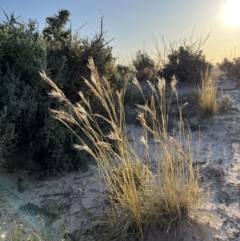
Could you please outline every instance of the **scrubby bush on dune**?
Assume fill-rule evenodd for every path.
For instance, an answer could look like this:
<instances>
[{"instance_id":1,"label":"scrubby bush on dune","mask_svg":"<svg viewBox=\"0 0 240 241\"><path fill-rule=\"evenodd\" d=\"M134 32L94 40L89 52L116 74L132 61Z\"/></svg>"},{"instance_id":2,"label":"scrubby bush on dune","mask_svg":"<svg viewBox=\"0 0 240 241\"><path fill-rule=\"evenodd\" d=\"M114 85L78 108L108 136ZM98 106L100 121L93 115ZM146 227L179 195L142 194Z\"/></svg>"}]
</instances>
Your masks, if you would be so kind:
<instances>
[{"instance_id":1,"label":"scrubby bush on dune","mask_svg":"<svg viewBox=\"0 0 240 241\"><path fill-rule=\"evenodd\" d=\"M132 63L136 70L136 76L139 82L150 80L154 80L156 73L154 60L151 59L147 53L143 53L140 51L139 50L136 54L136 56Z\"/></svg>"},{"instance_id":2,"label":"scrubby bush on dune","mask_svg":"<svg viewBox=\"0 0 240 241\"><path fill-rule=\"evenodd\" d=\"M133 77L136 75L136 71L133 66L117 65L116 67L116 71L114 74L114 78L115 78L114 82L116 83L114 87L116 88L113 88L119 91L124 88L126 88L126 92L124 96L124 103L128 105L133 105L139 103L139 100L142 100L142 96L139 90L135 88L132 82Z\"/></svg>"},{"instance_id":3,"label":"scrubby bush on dune","mask_svg":"<svg viewBox=\"0 0 240 241\"><path fill-rule=\"evenodd\" d=\"M201 49L200 49L203 43L200 41L193 44L188 44L185 40L183 45L178 48L178 50L172 49L170 50L170 54L168 55L168 59L159 73L163 77L170 83L172 76L175 76L178 81L193 84L199 84L201 81L201 74L207 70L211 72L212 66L205 58Z\"/></svg>"},{"instance_id":4,"label":"scrubby bush on dune","mask_svg":"<svg viewBox=\"0 0 240 241\"><path fill-rule=\"evenodd\" d=\"M12 142L16 141L16 148L25 155L33 158L42 164L44 168L52 172L79 167L82 161L79 154L71 147L71 143L73 136L69 130L62 128L62 125L52 119L48 109L52 106L58 107L59 105L55 103L47 97L48 86L42 83L38 73L39 69L45 69L49 74L50 72L47 66L47 53L48 44L40 34L36 31L36 22L30 21L26 24L16 19L12 15L9 21L1 24L0 28L1 54L0 95L0 101L1 111L6 111L7 119L5 117L5 122L6 128L14 127L13 131L15 137ZM60 79L57 83L61 85Z\"/></svg>"},{"instance_id":5,"label":"scrubby bush on dune","mask_svg":"<svg viewBox=\"0 0 240 241\"><path fill-rule=\"evenodd\" d=\"M131 66L127 66L118 64L116 67L113 78L115 79L113 80L112 81L112 86L114 86L114 89L119 90L121 90L124 86L125 85L129 84L129 83L133 77L134 75L135 77L135 71Z\"/></svg>"},{"instance_id":6,"label":"scrubby bush on dune","mask_svg":"<svg viewBox=\"0 0 240 241\"><path fill-rule=\"evenodd\" d=\"M38 72L41 69L45 70L55 81L57 85L61 86L68 97L74 103L79 100L78 91L81 90L88 96L93 95L84 82L83 78L89 78L90 72L87 66L87 60L89 56L95 57L99 73L111 77L113 69L114 58L112 56L111 50L104 38L103 25L103 18L101 21L101 26L100 33L96 34L91 40L87 38L81 38L77 35L72 34L71 29L67 29L66 25L69 20L70 13L66 10L61 10L56 16L47 18L47 25L42 34L37 31L37 26L36 22L31 20L27 23L17 19L12 15L4 22L0 26L0 59L1 63L0 70L0 116L1 120L0 134L1 132L0 151L1 155L5 155L11 144L15 143L18 150L26 155L36 159L43 166L45 170L53 174L59 171L77 169L85 166L87 158L85 154L76 151L72 146L77 139L71 132L60 123L52 118L48 108L66 108L61 104L56 102L48 98L47 93L50 89L40 78ZM7 131L9 131L9 145L4 136ZM80 133L76 130L79 136L86 138ZM93 105L97 108L97 101Z\"/></svg>"},{"instance_id":7,"label":"scrubby bush on dune","mask_svg":"<svg viewBox=\"0 0 240 241\"><path fill-rule=\"evenodd\" d=\"M87 67L88 59L90 56L96 59L96 66L100 75L104 75L108 78L111 78L115 71L115 59L112 54L112 47L108 45L110 41L105 41L105 34L103 28L103 16L101 19L100 32L95 34L95 36L91 39L87 37L80 37L78 33L72 33L72 29L65 27L69 21L70 14L68 10L60 10L56 16L47 18L47 22L48 26L44 28L43 33L44 37L49 44L48 51L49 49L48 58L48 66L51 70L52 78L64 78L65 81L62 87L67 96L73 102L79 101L78 91L80 90L90 97L91 93L85 84L83 78L90 78L90 72ZM58 74L61 68L64 72L63 76L53 76Z\"/></svg>"},{"instance_id":8,"label":"scrubby bush on dune","mask_svg":"<svg viewBox=\"0 0 240 241\"><path fill-rule=\"evenodd\" d=\"M218 64L219 67L221 71L223 71L229 78L233 78L240 79L240 58L235 58L231 60L227 59L229 58L224 58L222 62Z\"/></svg>"},{"instance_id":9,"label":"scrubby bush on dune","mask_svg":"<svg viewBox=\"0 0 240 241\"><path fill-rule=\"evenodd\" d=\"M158 233L171 234L178 229L179 238L186 228L191 228L192 222L201 202L201 192L199 186L199 170L193 165L190 133L184 129L181 113L183 106L179 105L180 118L178 124L179 134L172 138L167 131L168 113L170 101L166 100L165 86L166 84L164 80L159 79L156 88L149 82L153 95L144 105L137 105L140 111L138 116L142 129L142 135L140 140L145 151L143 156L139 155L138 150L129 143L125 119L123 102L125 89L117 93L117 102L113 101L114 93L107 79L99 77L92 59L89 59L89 67L92 74L90 80L85 80L86 85L90 88L107 114L103 116L93 111L91 104L85 97L84 93L80 93L81 103L73 105L55 83L42 72L40 74L44 81L52 87L50 95L68 105L70 111L51 110L55 118L68 126L75 125L88 136L92 144L91 146L79 137L79 143L75 145L75 149L87 151L97 162L107 188L110 204L102 220L98 220L100 227L100 233L98 233L97 240L147 240L151 237L155 240L159 239ZM151 133L157 151L153 154L157 162L152 166L150 149L148 139ZM110 124L110 132L105 133L98 124L100 119ZM177 95L176 90L176 80L171 83L172 93ZM156 108L160 109L161 116L159 121L156 115ZM140 83L135 79L134 83L142 92ZM151 118L151 127L147 123L146 118Z\"/></svg>"}]
</instances>

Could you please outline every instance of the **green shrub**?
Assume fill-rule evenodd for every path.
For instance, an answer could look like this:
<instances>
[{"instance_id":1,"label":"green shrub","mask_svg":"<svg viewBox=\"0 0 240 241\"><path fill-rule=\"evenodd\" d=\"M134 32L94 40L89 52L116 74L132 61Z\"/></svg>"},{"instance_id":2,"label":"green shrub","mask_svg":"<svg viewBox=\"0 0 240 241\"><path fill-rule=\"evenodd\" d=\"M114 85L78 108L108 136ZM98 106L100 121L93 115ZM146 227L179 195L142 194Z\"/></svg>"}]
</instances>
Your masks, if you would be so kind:
<instances>
[{"instance_id":1,"label":"green shrub","mask_svg":"<svg viewBox=\"0 0 240 241\"><path fill-rule=\"evenodd\" d=\"M221 71L225 72L225 73L229 78L233 78L240 79L240 58L234 58L232 61L227 58L224 58L222 62L219 64L218 65Z\"/></svg>"},{"instance_id":2,"label":"green shrub","mask_svg":"<svg viewBox=\"0 0 240 241\"><path fill-rule=\"evenodd\" d=\"M115 70L114 63L115 60L112 55L112 49L108 44L104 37L103 26L103 18L101 18L101 25L100 32L95 34L92 39L86 38L80 38L77 33L73 34L71 29L66 27L70 17L70 12L67 10L60 10L56 16L46 18L47 25L43 30L42 34L38 32L36 22L31 20L27 23L18 20L12 14L9 18L5 13L7 20L0 25L0 42L1 46L0 53L0 113L3 113L5 106L8 115L7 122L3 119L0 131L1 137L0 143L6 143L5 147L2 146L0 151L1 155L5 155L3 150L7 150L7 143L4 136L11 126L12 142L16 140L16 148L41 163L45 170L49 172L54 173L64 170L77 169L86 165L86 154L77 152L71 145L76 141L76 137L66 128L60 123L51 117L49 112L49 108L65 108L62 104L57 103L48 97L47 94L49 87L43 83L38 73L40 69L44 70L54 79L56 84L61 87L68 98L74 103L78 102L80 99L78 92L81 90L87 97L91 97L91 102L96 111L100 112L98 103L85 83L83 78L89 78L91 74L87 66L89 56L94 57L99 74L111 79L113 86L115 78L113 78ZM76 133L84 139L86 136L76 130Z\"/></svg>"},{"instance_id":3,"label":"green shrub","mask_svg":"<svg viewBox=\"0 0 240 241\"><path fill-rule=\"evenodd\" d=\"M115 64L115 59L112 54L112 47L108 45L110 41L106 41L103 26L103 16L101 19L100 32L95 34L92 39L85 37L79 37L78 33L72 33L71 29L66 27L66 25L70 20L70 12L67 10L60 10L57 15L51 17L47 17L46 21L48 25L44 28L43 33L44 37L49 44L48 49L48 54L47 58L48 62L48 68L50 69L52 78L54 78L56 82L60 77L62 80L62 89L69 99L71 101L75 103L80 100L78 93L79 89L93 100L93 96L89 88L85 85L84 78L89 78L91 73L87 67L88 58L92 56L95 60L99 75L104 75L110 79L113 75L115 71L114 62ZM113 77L113 85L115 81ZM98 103L95 103L96 106Z\"/></svg>"},{"instance_id":4,"label":"green shrub","mask_svg":"<svg viewBox=\"0 0 240 241\"><path fill-rule=\"evenodd\" d=\"M118 64L115 69L115 71L113 75L110 80L111 81L111 85L114 90L120 90L126 86L124 85L129 85L129 84L131 80L135 74L135 71L130 67L132 66L127 66Z\"/></svg>"},{"instance_id":5,"label":"green shrub","mask_svg":"<svg viewBox=\"0 0 240 241\"><path fill-rule=\"evenodd\" d=\"M14 151L16 143L15 127L13 123L9 122L10 114L11 114L8 110L6 105L0 113L0 165L5 164L5 156Z\"/></svg>"},{"instance_id":6,"label":"green shrub","mask_svg":"<svg viewBox=\"0 0 240 241\"><path fill-rule=\"evenodd\" d=\"M91 39L87 37L79 37L78 33L72 33L72 30L65 25L69 22L70 14L68 10L60 10L57 15L47 18L47 25L43 32L44 37L48 44L47 64L50 74L50 75L61 88L71 102L76 103L80 101L79 91L81 91L91 103L93 111L106 115L105 112L99 104L99 102L91 90L86 84L84 79L90 79L91 73L87 66L89 57L94 57L99 76L104 76L109 79L109 83L113 89L117 90L122 88L124 84L124 79L116 75L115 59L112 54L112 48L108 43L112 40L106 41L103 26L103 17L101 18L100 31L94 35ZM101 128L106 129L110 126L101 119Z\"/></svg>"},{"instance_id":7,"label":"green shrub","mask_svg":"<svg viewBox=\"0 0 240 241\"><path fill-rule=\"evenodd\" d=\"M144 81L149 80L149 81L154 79L156 74L155 68L155 64L153 60L145 53L141 53L141 51L138 51L134 60L133 61L133 66L135 67L136 71L136 76L139 82Z\"/></svg>"},{"instance_id":8,"label":"green shrub","mask_svg":"<svg viewBox=\"0 0 240 241\"><path fill-rule=\"evenodd\" d=\"M189 45L185 43L182 47L181 45L178 50L171 50L171 52L168 56L168 61L164 65L162 69L159 73L160 76L165 78L169 83L174 75L179 82L185 82L193 84L199 84L201 81L201 73L204 73L207 69L211 72L212 66L210 63L205 60L205 56L201 50L199 50L198 45L194 44L193 45Z\"/></svg>"},{"instance_id":9,"label":"green shrub","mask_svg":"<svg viewBox=\"0 0 240 241\"><path fill-rule=\"evenodd\" d=\"M126 92L124 96L124 104L131 105L142 103L144 100L142 94L138 88L132 83L132 79L134 78L136 74L136 70L133 69L133 66L117 65L116 67L116 71L113 78L115 78L114 82L112 78L111 77L111 81L115 83L114 86L112 83L111 88L112 86L113 90L117 90L119 91L126 88Z\"/></svg>"},{"instance_id":10,"label":"green shrub","mask_svg":"<svg viewBox=\"0 0 240 241\"><path fill-rule=\"evenodd\" d=\"M49 110L50 107L64 107L48 98L47 94L49 87L43 83L37 72L41 69L45 69L50 75L52 71L54 75L59 77L56 79L57 83L62 86L65 80L60 77L68 72L63 63L59 71L54 74L55 69L50 69L47 62L49 45L47 42L36 29L36 22L30 20L28 23L19 22L13 16L6 22L0 25L0 41L1 45L0 52L0 112L3 116L7 114L7 118L2 118L3 124L1 127L1 143L6 143L4 132L10 128L12 133L9 137L13 136L9 141L9 145L16 143L16 148L41 163L44 169L52 173L64 170L70 170L74 168L78 168L83 165L85 158L73 149L72 145L75 139L74 135L66 128L64 129L62 125L51 117Z\"/></svg>"}]
</instances>

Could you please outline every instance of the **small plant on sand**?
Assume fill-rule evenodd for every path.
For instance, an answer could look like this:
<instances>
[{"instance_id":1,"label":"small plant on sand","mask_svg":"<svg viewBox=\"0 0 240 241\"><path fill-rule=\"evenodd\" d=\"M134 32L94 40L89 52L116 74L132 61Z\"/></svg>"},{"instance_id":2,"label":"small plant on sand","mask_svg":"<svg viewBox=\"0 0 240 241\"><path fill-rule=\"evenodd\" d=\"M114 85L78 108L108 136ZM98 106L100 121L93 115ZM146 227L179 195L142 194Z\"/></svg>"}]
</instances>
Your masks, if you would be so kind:
<instances>
[{"instance_id":1,"label":"small plant on sand","mask_svg":"<svg viewBox=\"0 0 240 241\"><path fill-rule=\"evenodd\" d=\"M221 97L217 99L217 108L218 112L223 113L223 112L227 112L231 107L234 102L234 99L228 94L230 93L223 93L221 90Z\"/></svg>"},{"instance_id":2,"label":"small plant on sand","mask_svg":"<svg viewBox=\"0 0 240 241\"><path fill-rule=\"evenodd\" d=\"M171 102L166 100L165 87L165 81L159 78L156 86L148 82L153 94L143 105L138 105L139 112L138 117L142 127L142 133L140 141L145 151L144 156L140 155L136 146L128 141L127 128L125 120L123 101L125 90L124 88L114 96L109 83L105 78L100 78L95 67L92 59L89 59L89 67L92 74L90 80L84 80L98 100L105 112L104 116L93 112L89 100L80 92L81 101L73 105L59 88L42 71L40 74L44 81L52 87L51 96L68 105L70 111L51 110L55 118L63 123L74 132L72 123L88 136L92 143L91 147L78 136L80 145L75 145L75 149L87 151L96 161L101 175L106 185L110 205L106 207L106 213L98 222L100 230L97 240L148 240L154 236L154 240L159 240L159 235L176 233L175 231L183 232L187 228L191 228L192 221L200 208L201 198L201 192L199 186L199 170L193 165L190 133L184 129L181 113L183 106L179 105L180 117L178 121L178 132L171 136L167 131L168 113ZM99 120L104 121L110 126L110 133L104 133L98 124ZM155 146L155 150L152 154L148 139L152 136ZM172 94L177 96L175 79L171 82ZM156 114L156 108L160 109L161 116L159 121ZM139 83L135 78L134 84L143 92ZM151 119L151 128L147 123L146 117Z\"/></svg>"},{"instance_id":3,"label":"small plant on sand","mask_svg":"<svg viewBox=\"0 0 240 241\"><path fill-rule=\"evenodd\" d=\"M217 110L216 102L217 98L217 89L216 84L215 84L210 72L207 69L202 75L201 83L201 87L199 90L199 99L198 101L200 106L202 110L204 115L209 116L214 114Z\"/></svg>"}]
</instances>

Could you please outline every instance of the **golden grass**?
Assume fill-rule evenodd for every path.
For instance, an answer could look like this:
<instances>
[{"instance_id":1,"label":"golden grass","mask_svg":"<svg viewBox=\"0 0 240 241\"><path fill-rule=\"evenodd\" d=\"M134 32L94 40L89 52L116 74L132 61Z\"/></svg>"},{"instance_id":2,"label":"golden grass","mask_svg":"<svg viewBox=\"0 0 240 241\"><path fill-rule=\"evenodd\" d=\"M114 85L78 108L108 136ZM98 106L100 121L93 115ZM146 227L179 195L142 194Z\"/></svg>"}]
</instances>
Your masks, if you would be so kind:
<instances>
[{"instance_id":1,"label":"golden grass","mask_svg":"<svg viewBox=\"0 0 240 241\"><path fill-rule=\"evenodd\" d=\"M216 84L215 84L210 72L207 69L206 71L202 76L201 84L201 88L199 91L199 104L203 112L206 116L213 115L217 110L216 102L217 96L217 89Z\"/></svg>"},{"instance_id":2,"label":"golden grass","mask_svg":"<svg viewBox=\"0 0 240 241\"><path fill-rule=\"evenodd\" d=\"M80 145L74 145L79 150L86 150L98 163L99 170L103 177L108 191L108 197L111 205L107 207L106 213L102 219L97 222L106 227L106 232L98 236L97 240L147 240L158 233L171 233L178 227L188 226L190 222L198 211L201 201L201 193L198 182L199 178L198 168L193 168L192 161L191 137L189 131L184 129L181 113L178 122L178 133L173 137L167 133L169 105L170 101L166 100L165 81L159 78L157 85L149 84L153 94L149 101L142 105L138 105L139 112L138 116L142 129L142 134L140 141L145 151L144 157L140 156L137 149L128 141L127 128L125 123L123 102L125 89L117 92L115 99L107 79L99 77L91 58L88 65L92 73L90 80L84 80L96 97L106 113L104 116L92 112L90 101L85 98L83 93L79 92L82 101L75 105L71 104L60 89L42 71L40 74L44 81L52 87L51 96L68 105L70 111L51 110L54 117L63 123L75 133L69 124L74 124L88 137L92 144L88 145L84 140L79 137ZM110 127L110 133L103 133L98 123L99 120L104 120ZM148 141L150 135L153 136L153 140L156 147L156 153L151 153ZM172 92L177 98L176 82L173 78L172 84ZM159 121L156 114L156 107L160 109L161 116ZM142 93L141 87L135 78L134 83ZM153 154L156 161L153 167L151 158ZM147 118L151 118L151 127L147 123ZM183 106L179 105L180 114Z\"/></svg>"}]
</instances>

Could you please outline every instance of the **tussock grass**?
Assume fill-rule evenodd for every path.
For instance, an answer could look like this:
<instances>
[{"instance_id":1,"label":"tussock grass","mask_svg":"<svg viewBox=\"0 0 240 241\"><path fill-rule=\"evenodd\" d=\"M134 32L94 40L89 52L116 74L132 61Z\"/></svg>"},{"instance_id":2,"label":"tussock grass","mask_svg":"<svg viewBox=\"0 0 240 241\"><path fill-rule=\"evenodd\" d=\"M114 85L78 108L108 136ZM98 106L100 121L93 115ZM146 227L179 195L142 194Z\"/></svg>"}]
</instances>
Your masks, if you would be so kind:
<instances>
[{"instance_id":1,"label":"tussock grass","mask_svg":"<svg viewBox=\"0 0 240 241\"><path fill-rule=\"evenodd\" d=\"M211 75L210 71L206 70L202 75L201 83L201 87L199 91L199 104L204 114L207 116L215 114L217 110L216 102L217 98L217 88Z\"/></svg>"},{"instance_id":2,"label":"tussock grass","mask_svg":"<svg viewBox=\"0 0 240 241\"><path fill-rule=\"evenodd\" d=\"M229 111L231 108L232 104L234 104L234 99L228 94L230 93L223 93L221 90L221 95L217 100L217 109L219 113L223 113Z\"/></svg>"},{"instance_id":3,"label":"tussock grass","mask_svg":"<svg viewBox=\"0 0 240 241\"><path fill-rule=\"evenodd\" d=\"M89 101L85 98L83 93L79 92L82 101L73 106L62 91L42 71L40 74L44 81L52 87L51 96L65 103L69 108L68 112L60 110L51 110L54 117L63 123L75 133L72 124L78 127L88 137L92 144L90 146L79 137L80 145L76 144L75 148L79 150L85 150L97 161L100 172L104 179L107 189L110 203L103 218L97 221L102 228L97 240L146 240L161 233L165 234L174 232L180 226L179 230L184 230L183 226L188 227L198 211L201 201L201 193L198 182L199 178L199 170L192 165L192 158L191 137L189 131L184 129L184 125L181 114L183 106L179 105L180 117L178 123L177 132L174 136L170 136L167 130L170 101L166 99L165 80L159 79L156 85L148 83L152 91L152 97L143 105L137 105L139 112L137 117L141 124L142 130L140 141L145 151L143 156L139 155L137 148L128 141L123 102L125 89L115 94L113 93L107 80L98 76L93 60L89 59L89 67L92 73L90 80L84 80L106 112L105 116L93 112ZM110 127L110 133L103 133L98 123L99 119L105 121ZM148 140L152 136L156 151L152 154ZM171 96L177 95L175 78L173 79ZM143 94L143 90L135 78L133 82ZM160 108L161 118L157 118L157 108ZM151 121L151 126L148 125L148 117ZM155 161L150 158L154 157Z\"/></svg>"}]
</instances>

